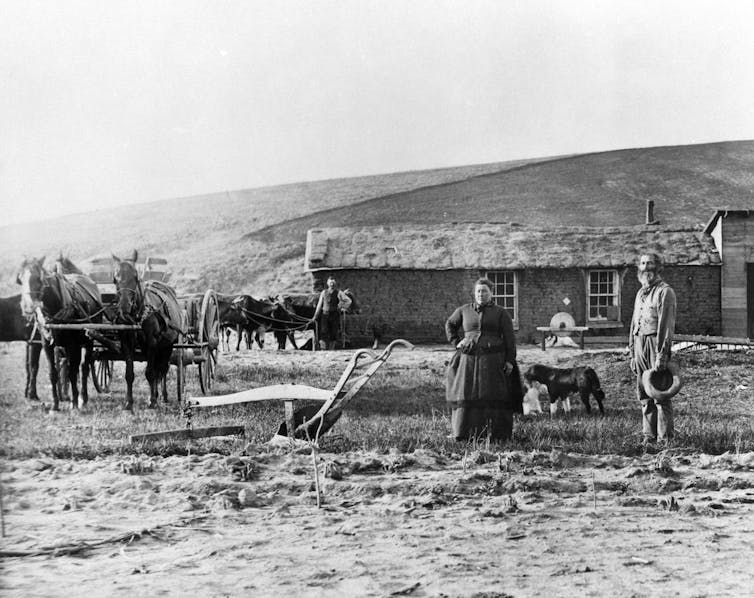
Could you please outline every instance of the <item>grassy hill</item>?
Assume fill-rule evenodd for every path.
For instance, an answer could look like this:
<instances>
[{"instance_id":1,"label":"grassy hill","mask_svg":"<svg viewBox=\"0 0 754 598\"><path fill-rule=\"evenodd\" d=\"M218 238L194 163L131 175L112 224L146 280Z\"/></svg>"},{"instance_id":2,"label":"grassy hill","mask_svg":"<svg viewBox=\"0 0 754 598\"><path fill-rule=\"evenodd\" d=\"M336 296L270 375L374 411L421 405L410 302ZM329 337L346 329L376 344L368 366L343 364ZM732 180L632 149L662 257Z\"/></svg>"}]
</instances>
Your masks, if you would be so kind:
<instances>
[{"instance_id":1,"label":"grassy hill","mask_svg":"<svg viewBox=\"0 0 754 598\"><path fill-rule=\"evenodd\" d=\"M33 224L0 228L0 285L2 294L14 294L13 275L24 255L55 255L62 250L77 262L96 254L127 254L133 249L169 258L176 288L181 292L201 291L211 287L224 292L246 291L259 296L274 292L309 289L309 276L302 271L306 230L323 226L361 226L415 222L507 221L547 225L606 225L639 224L644 221L646 198L655 200L655 215L663 224L702 225L717 207L754 207L754 140L712 144L636 149L544 159L520 161L302 183L160 201L69 216Z\"/></svg>"}]
</instances>

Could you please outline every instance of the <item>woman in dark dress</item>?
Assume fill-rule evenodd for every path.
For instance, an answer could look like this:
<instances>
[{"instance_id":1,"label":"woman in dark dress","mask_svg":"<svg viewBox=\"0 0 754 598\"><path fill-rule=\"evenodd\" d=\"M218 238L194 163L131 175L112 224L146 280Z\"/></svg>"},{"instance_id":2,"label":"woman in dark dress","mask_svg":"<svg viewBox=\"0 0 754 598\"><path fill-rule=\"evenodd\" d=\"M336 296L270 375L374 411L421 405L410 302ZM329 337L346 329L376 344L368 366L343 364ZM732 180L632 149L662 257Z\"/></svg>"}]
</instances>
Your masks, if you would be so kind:
<instances>
[{"instance_id":1,"label":"woman in dark dress","mask_svg":"<svg viewBox=\"0 0 754 598\"><path fill-rule=\"evenodd\" d=\"M451 437L457 440L484 439L506 440L512 438L513 412L520 411L523 395L516 359L516 346L512 320L505 309L495 304L492 299L492 282L482 277L476 283L474 289L475 301L457 308L447 321L445 327L448 340L455 345L456 351L449 363L446 374L446 399L452 408L451 426L452 430Z\"/></svg>"}]
</instances>

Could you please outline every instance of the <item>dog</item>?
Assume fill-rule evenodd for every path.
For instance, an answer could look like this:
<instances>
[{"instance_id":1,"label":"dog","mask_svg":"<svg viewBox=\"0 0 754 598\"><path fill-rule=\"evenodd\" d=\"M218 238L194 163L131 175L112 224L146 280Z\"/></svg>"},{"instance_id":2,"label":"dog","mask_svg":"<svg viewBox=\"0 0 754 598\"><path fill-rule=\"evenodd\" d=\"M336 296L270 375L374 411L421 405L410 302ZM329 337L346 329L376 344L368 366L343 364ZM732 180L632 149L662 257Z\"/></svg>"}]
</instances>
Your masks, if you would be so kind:
<instances>
[{"instance_id":1,"label":"dog","mask_svg":"<svg viewBox=\"0 0 754 598\"><path fill-rule=\"evenodd\" d=\"M563 407L566 414L570 413L571 408L569 394L578 392L587 412L591 414L590 396L594 397L598 405L601 414L604 415L603 401L605 396L596 373L591 367L577 367L566 369L553 368L540 364L534 364L528 368L524 374L524 379L527 387L532 388L535 382L546 386L550 397L550 415L557 413L558 403L562 401Z\"/></svg>"},{"instance_id":2,"label":"dog","mask_svg":"<svg viewBox=\"0 0 754 598\"><path fill-rule=\"evenodd\" d=\"M540 399L544 395L549 401L549 394L546 386L536 381L532 381L532 385L527 387L528 389L523 398L523 415L536 414L542 414Z\"/></svg>"}]
</instances>

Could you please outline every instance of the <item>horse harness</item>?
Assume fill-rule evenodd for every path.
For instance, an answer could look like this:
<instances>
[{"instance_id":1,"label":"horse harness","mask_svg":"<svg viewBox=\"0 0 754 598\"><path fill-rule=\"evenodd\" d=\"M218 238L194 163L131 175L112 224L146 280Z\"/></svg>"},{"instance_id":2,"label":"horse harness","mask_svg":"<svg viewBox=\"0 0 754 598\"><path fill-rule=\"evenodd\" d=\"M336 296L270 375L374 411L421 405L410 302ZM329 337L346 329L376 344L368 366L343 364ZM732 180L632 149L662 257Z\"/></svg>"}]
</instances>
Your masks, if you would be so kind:
<instances>
[{"instance_id":1,"label":"horse harness","mask_svg":"<svg viewBox=\"0 0 754 598\"><path fill-rule=\"evenodd\" d=\"M147 294L141 284L141 282L137 277L135 289L124 287L119 288L118 291L127 291L135 295L134 307L136 307L135 314L133 308L131 314L121 314L122 319L129 319L139 325L153 315L157 316L165 327L169 328L181 334L185 334L187 332L181 328L174 325L170 316L169 300L174 299L167 291L161 289L153 284L146 289L152 293L150 294L159 300L159 304L155 305L149 302L146 298Z\"/></svg>"}]
</instances>

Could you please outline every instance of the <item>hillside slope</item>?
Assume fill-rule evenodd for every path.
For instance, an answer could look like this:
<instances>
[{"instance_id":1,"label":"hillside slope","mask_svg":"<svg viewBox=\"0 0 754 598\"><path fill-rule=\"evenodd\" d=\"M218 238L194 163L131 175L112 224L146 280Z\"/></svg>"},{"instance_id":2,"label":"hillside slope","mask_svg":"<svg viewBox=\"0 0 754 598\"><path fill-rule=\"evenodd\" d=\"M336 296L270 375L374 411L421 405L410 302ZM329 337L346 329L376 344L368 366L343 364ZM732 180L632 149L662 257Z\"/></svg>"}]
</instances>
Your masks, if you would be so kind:
<instances>
[{"instance_id":1,"label":"hillside slope","mask_svg":"<svg viewBox=\"0 0 754 598\"><path fill-rule=\"evenodd\" d=\"M55 255L60 249L77 259L108 252L127 253L132 247L169 258L174 275L173 281L180 292L200 291L210 287L226 292L247 291L259 296L279 291L309 288L309 276L302 271L306 230L326 226L365 226L413 222L432 223L469 221L539 223L543 225L608 225L641 224L644 220L646 199L654 199L656 217L664 224L703 225L715 207L754 206L754 140L712 144L636 149L546 159L521 161L305 183L168 200L77 215L37 224L0 229L0 270L4 294L13 293L12 276L23 255Z\"/></svg>"},{"instance_id":2,"label":"hillside slope","mask_svg":"<svg viewBox=\"0 0 754 598\"><path fill-rule=\"evenodd\" d=\"M202 290L210 286L231 290L254 290L244 271L230 271L226 279L223 256L229 247L235 247L243 236L255 231L323 210L336 208L382 196L435 184L454 181L515 167L538 160L515 161L300 183L237 191L232 191L111 208L32 223L0 227L0 294L17 293L13 282L17 268L24 256L55 256L61 251L78 261L96 255L113 253L126 255L135 247L144 252L167 257L176 271L174 281L180 291Z\"/></svg>"}]
</instances>

